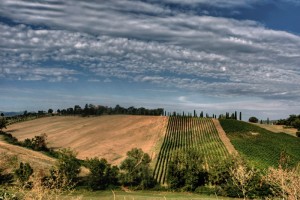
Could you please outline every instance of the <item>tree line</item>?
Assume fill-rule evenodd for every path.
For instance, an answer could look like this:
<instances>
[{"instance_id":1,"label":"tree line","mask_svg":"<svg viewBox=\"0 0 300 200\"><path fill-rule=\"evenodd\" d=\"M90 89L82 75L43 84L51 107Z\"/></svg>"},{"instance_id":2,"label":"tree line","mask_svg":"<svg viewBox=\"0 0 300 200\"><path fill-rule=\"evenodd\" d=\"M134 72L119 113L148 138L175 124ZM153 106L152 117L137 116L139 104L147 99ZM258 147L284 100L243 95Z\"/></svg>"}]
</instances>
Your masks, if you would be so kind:
<instances>
[{"instance_id":1,"label":"tree line","mask_svg":"<svg viewBox=\"0 0 300 200\"><path fill-rule=\"evenodd\" d=\"M283 125L287 127L292 127L297 129L298 130L296 134L299 138L300 136L300 115L298 115L292 114L294 115L290 115L287 119L281 119L276 122L276 125Z\"/></svg>"},{"instance_id":2,"label":"tree line","mask_svg":"<svg viewBox=\"0 0 300 200\"><path fill-rule=\"evenodd\" d=\"M126 108L119 105L114 106L116 107L111 107L99 105L90 104L86 104L83 108L81 106L77 105L64 109L57 109L56 113L62 115L80 115L84 116L97 115L112 115L116 114L137 115L148 115L157 116L164 115L164 110L163 108L149 109L143 107L137 108L133 107L133 106ZM49 114L53 114L53 109L49 109L48 112Z\"/></svg>"}]
</instances>

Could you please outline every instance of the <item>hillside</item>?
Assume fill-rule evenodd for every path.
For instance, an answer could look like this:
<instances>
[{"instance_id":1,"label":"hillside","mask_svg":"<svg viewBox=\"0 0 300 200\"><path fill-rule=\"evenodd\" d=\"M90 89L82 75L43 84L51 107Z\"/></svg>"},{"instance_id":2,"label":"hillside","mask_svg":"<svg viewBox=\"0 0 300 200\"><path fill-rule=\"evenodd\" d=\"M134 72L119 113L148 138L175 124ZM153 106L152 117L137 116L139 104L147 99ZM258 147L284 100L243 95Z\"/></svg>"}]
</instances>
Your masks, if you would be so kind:
<instances>
[{"instance_id":1,"label":"hillside","mask_svg":"<svg viewBox=\"0 0 300 200\"><path fill-rule=\"evenodd\" d=\"M56 160L47 156L42 153L31 150L18 146L12 145L7 143L2 140L2 137L0 137L0 155L7 154L13 156L17 156L18 160L21 162L27 162L36 170L42 169L46 171L51 168L54 164Z\"/></svg>"},{"instance_id":2,"label":"hillside","mask_svg":"<svg viewBox=\"0 0 300 200\"><path fill-rule=\"evenodd\" d=\"M261 169L266 168L270 166L278 166L278 162L282 151L285 151L290 158L290 164L294 165L300 162L300 139L284 133L275 133L259 127L255 125L240 121L234 120L220 120L221 125L232 143L238 152L248 160L255 166Z\"/></svg>"},{"instance_id":3,"label":"hillside","mask_svg":"<svg viewBox=\"0 0 300 200\"><path fill-rule=\"evenodd\" d=\"M115 115L110 116L90 117L82 117L70 116L66 117L60 116L42 118L25 122L10 125L6 131L21 140L28 138L33 138L34 136L46 133L48 137L48 146L55 148L65 148L69 147L79 153L77 158L84 159L87 157L98 157L105 158L110 162L114 164L118 164L123 160L126 155L126 152L135 147L142 148L144 152L148 152L150 156L154 158L156 154L156 145L164 135L166 126L167 118L160 116L149 116Z\"/></svg>"}]
</instances>

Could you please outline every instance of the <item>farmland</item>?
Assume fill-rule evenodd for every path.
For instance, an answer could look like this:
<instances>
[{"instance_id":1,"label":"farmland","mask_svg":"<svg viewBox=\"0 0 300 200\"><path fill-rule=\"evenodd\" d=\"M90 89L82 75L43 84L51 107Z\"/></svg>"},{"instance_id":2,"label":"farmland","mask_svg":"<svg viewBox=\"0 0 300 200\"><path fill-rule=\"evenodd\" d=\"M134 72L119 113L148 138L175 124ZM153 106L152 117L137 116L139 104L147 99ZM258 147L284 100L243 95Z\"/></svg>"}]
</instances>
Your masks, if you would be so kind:
<instances>
[{"instance_id":1,"label":"farmland","mask_svg":"<svg viewBox=\"0 0 300 200\"><path fill-rule=\"evenodd\" d=\"M283 150L290 158L290 164L295 165L300 159L300 139L283 133L275 133L259 127L255 125L240 121L232 120L220 120L220 122L227 135L238 152L248 160L252 164L256 167L261 169L265 169L271 166L277 166L279 161L280 155Z\"/></svg>"},{"instance_id":2,"label":"farmland","mask_svg":"<svg viewBox=\"0 0 300 200\"><path fill-rule=\"evenodd\" d=\"M207 165L212 161L216 159L223 159L229 154L225 146L222 142L219 136L212 119L201 118L183 117L170 117L168 123L165 137L160 151L158 157L154 171L154 178L159 182L163 184L166 183L166 176L167 172L168 164L172 156L175 152L182 151L186 151L189 149L195 149L199 152L204 155L205 159Z\"/></svg>"},{"instance_id":3,"label":"farmland","mask_svg":"<svg viewBox=\"0 0 300 200\"><path fill-rule=\"evenodd\" d=\"M156 144L163 138L165 131L166 117L156 116L139 116L117 115L112 116L91 117L59 116L42 118L10 125L6 131L21 140L28 138L32 138L37 135L45 133L47 136L48 146L56 149L69 147L78 153L78 158L83 159L97 156L98 157L105 158L111 163L118 164L123 160L126 155L126 152L135 147L141 148L147 153L154 158L156 154Z\"/></svg>"}]
</instances>

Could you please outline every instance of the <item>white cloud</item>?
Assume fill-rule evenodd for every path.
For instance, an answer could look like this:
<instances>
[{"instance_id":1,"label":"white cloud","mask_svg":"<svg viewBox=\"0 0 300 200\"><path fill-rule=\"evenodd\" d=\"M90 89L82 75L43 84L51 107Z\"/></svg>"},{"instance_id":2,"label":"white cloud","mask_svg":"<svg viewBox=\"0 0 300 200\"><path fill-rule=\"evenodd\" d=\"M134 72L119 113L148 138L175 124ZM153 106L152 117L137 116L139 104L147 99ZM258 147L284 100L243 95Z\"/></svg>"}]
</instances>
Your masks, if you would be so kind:
<instances>
[{"instance_id":1,"label":"white cloud","mask_svg":"<svg viewBox=\"0 0 300 200\"><path fill-rule=\"evenodd\" d=\"M211 93L217 96L228 95L257 96L265 98L300 98L300 81L299 65L300 37L296 35L282 31L271 30L254 21L242 21L217 17L199 16L188 13L174 12L167 7L156 2L152 4L138 1L106 1L100 4L93 1L78 1L77 5L69 1L62 2L50 1L40 2L17 0L3 0L0 4L0 12L11 19L28 24L33 24L37 26L47 25L50 29L41 27L36 30L25 25L11 26L0 23L0 56L2 63L0 67L2 77L13 79L60 81L76 81L81 73L92 73L100 78L88 80L103 80L107 82L113 78L125 79L131 81L151 83L171 88L177 88L197 92ZM224 1L188 0L183 3L188 4L210 4L230 7L251 5L254 1ZM53 61L82 69L80 73L71 67L47 66L43 64ZM168 2L180 3L174 0Z\"/></svg>"}]
</instances>

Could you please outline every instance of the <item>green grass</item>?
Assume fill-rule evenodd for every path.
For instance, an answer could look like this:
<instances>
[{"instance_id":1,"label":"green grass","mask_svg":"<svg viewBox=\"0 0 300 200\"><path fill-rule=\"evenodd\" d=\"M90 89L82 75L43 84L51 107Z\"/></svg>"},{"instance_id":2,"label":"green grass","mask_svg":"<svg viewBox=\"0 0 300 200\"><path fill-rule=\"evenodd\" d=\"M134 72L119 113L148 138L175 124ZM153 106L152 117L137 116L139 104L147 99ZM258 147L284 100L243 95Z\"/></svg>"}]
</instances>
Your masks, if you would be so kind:
<instances>
[{"instance_id":1,"label":"green grass","mask_svg":"<svg viewBox=\"0 0 300 200\"><path fill-rule=\"evenodd\" d=\"M265 129L259 127L252 124L240 121L234 120L227 120L223 119L225 120L220 120L221 125L234 146L241 155L245 157L248 161L256 167L261 169L265 169L271 166L277 167L279 162L281 152L285 151L290 158L290 164L293 166L300 162L300 138L293 137L284 133L274 133Z\"/></svg>"},{"instance_id":2,"label":"green grass","mask_svg":"<svg viewBox=\"0 0 300 200\"><path fill-rule=\"evenodd\" d=\"M218 199L220 200L222 199L229 200L233 198L218 197L214 196L202 195L192 193L178 192L169 192L147 191L139 191L127 192L116 190L118 191L114 191L116 199L117 200L192 200L190 199L197 200L207 200ZM72 195L75 196L82 196L82 200L93 200L97 199L106 200L114 200L114 196L112 192L113 191L98 191L94 192L86 191L77 191Z\"/></svg>"}]
</instances>

